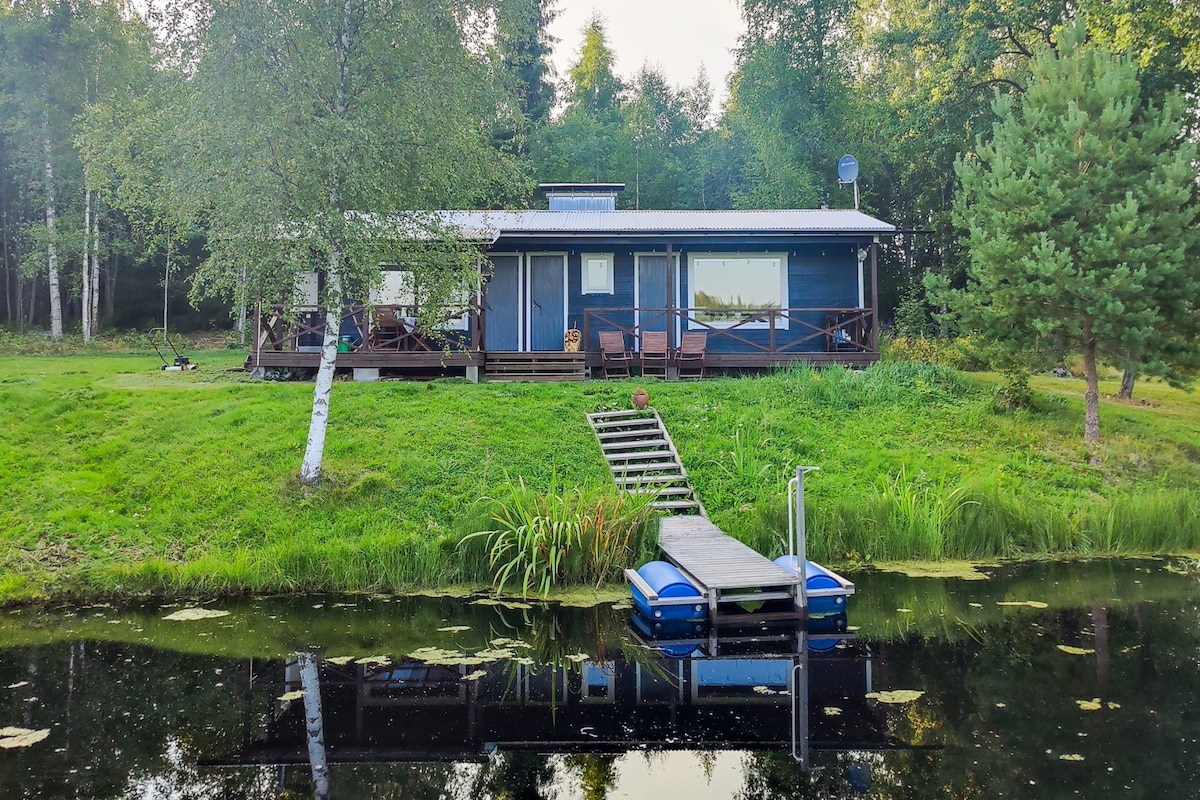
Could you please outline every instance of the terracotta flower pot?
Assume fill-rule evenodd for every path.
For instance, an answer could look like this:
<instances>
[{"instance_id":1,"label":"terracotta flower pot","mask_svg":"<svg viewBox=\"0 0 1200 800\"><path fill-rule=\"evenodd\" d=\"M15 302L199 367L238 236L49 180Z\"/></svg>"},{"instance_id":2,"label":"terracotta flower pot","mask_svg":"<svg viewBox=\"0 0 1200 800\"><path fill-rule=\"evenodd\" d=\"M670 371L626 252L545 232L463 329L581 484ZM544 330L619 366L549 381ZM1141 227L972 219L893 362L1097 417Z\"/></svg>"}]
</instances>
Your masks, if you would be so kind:
<instances>
[{"instance_id":1,"label":"terracotta flower pot","mask_svg":"<svg viewBox=\"0 0 1200 800\"><path fill-rule=\"evenodd\" d=\"M635 408L640 411L645 410L649 401L649 394L643 389L639 388L632 393L631 400Z\"/></svg>"}]
</instances>

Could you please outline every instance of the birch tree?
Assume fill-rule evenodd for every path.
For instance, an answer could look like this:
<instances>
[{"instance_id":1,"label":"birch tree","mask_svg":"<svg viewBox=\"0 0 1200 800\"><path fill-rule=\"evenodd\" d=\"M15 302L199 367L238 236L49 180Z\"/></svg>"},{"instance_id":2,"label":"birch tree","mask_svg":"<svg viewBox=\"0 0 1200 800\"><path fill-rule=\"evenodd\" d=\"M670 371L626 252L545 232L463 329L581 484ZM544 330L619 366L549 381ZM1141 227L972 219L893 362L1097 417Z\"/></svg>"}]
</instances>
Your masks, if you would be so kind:
<instances>
[{"instance_id":1,"label":"birch tree","mask_svg":"<svg viewBox=\"0 0 1200 800\"><path fill-rule=\"evenodd\" d=\"M496 107L482 48L487 7L446 0L236 0L196 9L195 71L175 135L181 156L176 185L206 230L209 255L198 274L195 293L236 296L242 283L256 297L290 295L302 270L324 270L325 329L300 480L310 486L320 480L343 302L363 295L379 275L380 262L402 262L412 267L426 302L424 315L478 278L477 251L438 226L422 209L489 206L525 189L513 165L491 147L487 136Z\"/></svg>"}]
</instances>

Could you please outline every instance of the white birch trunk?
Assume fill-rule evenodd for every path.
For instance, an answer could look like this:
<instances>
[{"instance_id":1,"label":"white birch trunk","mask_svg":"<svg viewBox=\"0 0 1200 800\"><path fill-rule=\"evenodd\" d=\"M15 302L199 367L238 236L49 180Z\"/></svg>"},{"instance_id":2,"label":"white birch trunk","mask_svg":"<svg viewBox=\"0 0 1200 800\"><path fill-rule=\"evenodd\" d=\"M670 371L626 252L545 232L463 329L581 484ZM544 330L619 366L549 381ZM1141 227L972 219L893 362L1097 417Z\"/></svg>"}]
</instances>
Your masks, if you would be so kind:
<instances>
[{"instance_id":1,"label":"white birch trunk","mask_svg":"<svg viewBox=\"0 0 1200 800\"><path fill-rule=\"evenodd\" d=\"M299 478L304 485L313 486L319 484L328 422L331 390L336 370L337 347L340 329L342 300L341 283L341 252L335 247L330 255L326 301L326 316L320 363L316 378L308 438Z\"/></svg>"},{"instance_id":2,"label":"white birch trunk","mask_svg":"<svg viewBox=\"0 0 1200 800\"><path fill-rule=\"evenodd\" d=\"M92 291L90 265L91 261L92 245L91 231L92 225L92 191L86 188L85 193L84 224L84 256L82 264L81 299L81 325L84 344L91 343L91 295Z\"/></svg>"},{"instance_id":3,"label":"white birch trunk","mask_svg":"<svg viewBox=\"0 0 1200 800\"><path fill-rule=\"evenodd\" d=\"M244 264L239 274L239 283L238 296L239 310L237 323L239 332L239 342L241 346L245 346L247 341L247 320L248 308L247 285L248 281L247 270Z\"/></svg>"},{"instance_id":4,"label":"white birch trunk","mask_svg":"<svg viewBox=\"0 0 1200 800\"><path fill-rule=\"evenodd\" d=\"M297 658L302 686L305 713L307 746L313 782L314 800L328 800L330 790L326 749L323 731L323 718L320 692L319 673L317 663L313 655L307 652L297 652Z\"/></svg>"},{"instance_id":5,"label":"white birch trunk","mask_svg":"<svg viewBox=\"0 0 1200 800\"><path fill-rule=\"evenodd\" d=\"M55 241L56 213L53 177L52 152L52 142L46 135L43 140L45 187L45 217L48 234L47 253L47 270L49 286L50 304L51 337L57 340L63 338L63 323L57 249Z\"/></svg>"},{"instance_id":6,"label":"white birch trunk","mask_svg":"<svg viewBox=\"0 0 1200 800\"><path fill-rule=\"evenodd\" d=\"M91 276L90 284L91 302L90 314L91 336L99 332L100 262L99 252L100 248L100 226L99 219L100 215L99 198L97 197L96 206L92 215L92 246L90 272Z\"/></svg>"}]
</instances>

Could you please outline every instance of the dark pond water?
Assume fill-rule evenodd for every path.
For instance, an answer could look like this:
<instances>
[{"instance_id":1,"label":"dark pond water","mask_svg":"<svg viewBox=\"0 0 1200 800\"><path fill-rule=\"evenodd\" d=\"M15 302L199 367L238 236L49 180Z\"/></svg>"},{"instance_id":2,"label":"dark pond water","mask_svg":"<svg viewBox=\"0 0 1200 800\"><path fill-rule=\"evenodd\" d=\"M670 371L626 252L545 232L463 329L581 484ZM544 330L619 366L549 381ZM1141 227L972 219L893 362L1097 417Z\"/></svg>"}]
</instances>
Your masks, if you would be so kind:
<instances>
[{"instance_id":1,"label":"dark pond water","mask_svg":"<svg viewBox=\"0 0 1200 800\"><path fill-rule=\"evenodd\" d=\"M272 598L207 606L229 614L193 621L163 619L187 606L126 609L102 607L0 614L0 798L689 798L1187 798L1200 796L1200 587L1194 562L1151 560L1005 567L976 582L859 573L846 633L814 634L781 627L724 632L717 639L688 629L668 641L649 641L632 626L627 608L513 607L442 598Z\"/></svg>"}]
</instances>

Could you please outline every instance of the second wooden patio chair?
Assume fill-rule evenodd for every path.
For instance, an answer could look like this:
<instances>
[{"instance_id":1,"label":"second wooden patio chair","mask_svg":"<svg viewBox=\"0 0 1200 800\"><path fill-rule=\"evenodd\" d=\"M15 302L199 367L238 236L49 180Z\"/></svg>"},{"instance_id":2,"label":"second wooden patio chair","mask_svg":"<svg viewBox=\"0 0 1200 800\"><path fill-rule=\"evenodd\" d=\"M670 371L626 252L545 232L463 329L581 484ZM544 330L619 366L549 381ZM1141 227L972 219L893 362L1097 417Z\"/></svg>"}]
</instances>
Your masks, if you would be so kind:
<instances>
[{"instance_id":1,"label":"second wooden patio chair","mask_svg":"<svg viewBox=\"0 0 1200 800\"><path fill-rule=\"evenodd\" d=\"M687 332L682 334L681 344L676 356L676 363L679 378L705 378L706 364L707 331L698 332Z\"/></svg>"},{"instance_id":2,"label":"second wooden patio chair","mask_svg":"<svg viewBox=\"0 0 1200 800\"><path fill-rule=\"evenodd\" d=\"M642 333L640 358L642 375L646 376L667 378L667 368L670 358L667 331L647 331Z\"/></svg>"},{"instance_id":3,"label":"second wooden patio chair","mask_svg":"<svg viewBox=\"0 0 1200 800\"><path fill-rule=\"evenodd\" d=\"M616 377L631 377L632 354L625 347L624 333L620 331L600 331L598 335L602 356L602 366L605 378Z\"/></svg>"}]
</instances>

